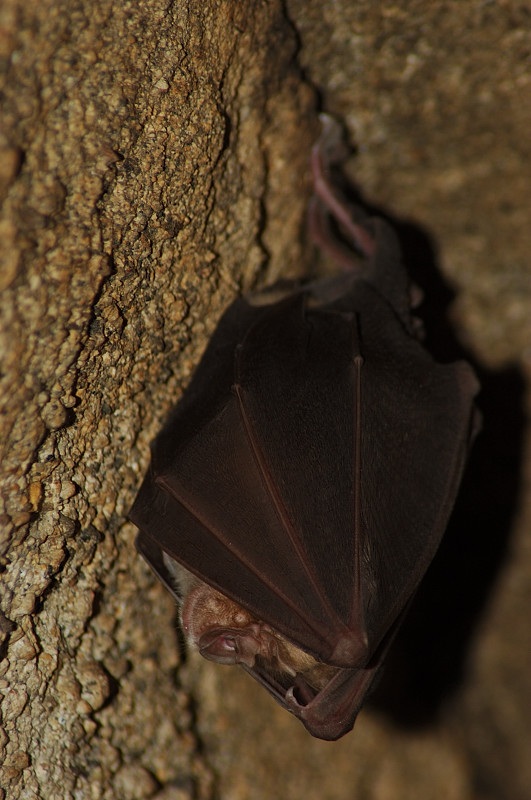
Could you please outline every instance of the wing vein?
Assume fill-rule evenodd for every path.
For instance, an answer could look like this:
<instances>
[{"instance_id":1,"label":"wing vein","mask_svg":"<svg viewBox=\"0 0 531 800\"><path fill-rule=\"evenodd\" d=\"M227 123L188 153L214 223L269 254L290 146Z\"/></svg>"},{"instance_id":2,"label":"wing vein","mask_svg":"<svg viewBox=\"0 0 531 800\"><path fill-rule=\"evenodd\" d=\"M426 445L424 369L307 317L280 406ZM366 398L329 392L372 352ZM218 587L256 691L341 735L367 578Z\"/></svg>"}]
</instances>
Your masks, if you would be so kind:
<instances>
[{"instance_id":1,"label":"wing vein","mask_svg":"<svg viewBox=\"0 0 531 800\"><path fill-rule=\"evenodd\" d=\"M353 333L354 340L353 345L354 356L355 384L353 392L355 396L354 465L354 506L353 511L354 521L354 578L352 610L350 621L350 629L356 619L356 627L363 629L363 622L361 618L363 607L362 599L360 549L361 527L361 449L362 399L361 376L364 359L360 351L359 342L358 315L354 318Z\"/></svg>"},{"instance_id":2,"label":"wing vein","mask_svg":"<svg viewBox=\"0 0 531 800\"><path fill-rule=\"evenodd\" d=\"M163 485L163 486L177 502L207 530L212 534L221 545L256 577L263 583L263 573L243 553L232 544L228 546L224 534L215 528L209 520L205 519L197 509L184 498L184 493L180 493L175 485L174 478L171 485L166 483L163 478L157 478L155 482ZM307 623L306 619L302 617L296 606L291 599L282 592L276 585L274 589L276 595L298 616L302 618ZM211 582L219 589L221 593L228 594L227 588L220 586L216 581ZM241 603L241 599L235 595L231 598L236 602ZM172 557L179 561L178 555L172 554ZM190 565L183 564L187 569L191 569ZM197 574L204 580L206 576Z\"/></svg>"},{"instance_id":3,"label":"wing vein","mask_svg":"<svg viewBox=\"0 0 531 800\"><path fill-rule=\"evenodd\" d=\"M244 428L265 488L273 504L278 519L286 533L298 557L299 564L303 569L312 588L330 619L335 621L342 629L344 625L338 617L336 611L323 591L320 583L314 572L307 563L303 546L286 508L276 488L261 448L253 432L249 417L246 411L242 387L240 383L234 383L233 389L238 401L238 405ZM308 625L308 620L295 608L298 616Z\"/></svg>"}]
</instances>

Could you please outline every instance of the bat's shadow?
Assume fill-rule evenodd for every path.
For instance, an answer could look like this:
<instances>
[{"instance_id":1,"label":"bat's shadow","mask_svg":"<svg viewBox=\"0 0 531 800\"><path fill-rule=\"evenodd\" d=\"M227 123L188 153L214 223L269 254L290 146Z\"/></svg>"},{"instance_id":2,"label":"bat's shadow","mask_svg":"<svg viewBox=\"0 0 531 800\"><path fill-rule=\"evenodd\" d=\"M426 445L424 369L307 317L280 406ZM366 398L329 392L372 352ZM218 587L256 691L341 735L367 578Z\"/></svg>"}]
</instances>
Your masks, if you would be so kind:
<instances>
[{"instance_id":1,"label":"bat's shadow","mask_svg":"<svg viewBox=\"0 0 531 800\"><path fill-rule=\"evenodd\" d=\"M487 602L505 562L513 522L519 499L524 419L523 404L524 380L517 367L495 372L487 371L460 345L447 320L446 309L454 294L443 281L437 267L436 253L428 235L416 226L391 219L400 237L405 261L413 280L423 289L425 300L420 310L426 327L428 349L439 360L448 362L462 357L474 365L482 387L478 402L483 417L481 431L474 444L454 512L440 548L417 593L405 622L387 659L382 676L369 702L404 725L427 724L435 719L442 703L457 690L462 680L467 655Z\"/></svg>"}]
</instances>

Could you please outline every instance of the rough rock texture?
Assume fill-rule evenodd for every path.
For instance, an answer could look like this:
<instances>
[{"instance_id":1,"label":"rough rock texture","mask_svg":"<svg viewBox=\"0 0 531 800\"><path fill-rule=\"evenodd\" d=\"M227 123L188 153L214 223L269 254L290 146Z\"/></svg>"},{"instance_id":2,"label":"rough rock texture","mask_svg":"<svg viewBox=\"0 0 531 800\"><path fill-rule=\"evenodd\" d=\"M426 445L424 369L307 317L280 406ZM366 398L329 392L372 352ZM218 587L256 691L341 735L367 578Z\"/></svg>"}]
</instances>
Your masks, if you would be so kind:
<instances>
[{"instance_id":1,"label":"rough rock texture","mask_svg":"<svg viewBox=\"0 0 531 800\"><path fill-rule=\"evenodd\" d=\"M0 798L270 798L526 800L531 792L529 647L531 488L530 439L522 411L531 409L531 288L529 202L531 171L531 12L514 0L409 2L287 0L283 3L148 0L128 3L4 0L0 8L1 117L0 136L0 361L0 532L1 580L0 651ZM308 152L316 133L315 91L326 109L343 120L358 151L350 172L366 199L395 219L416 278L425 292L429 333L442 356L454 357L464 346L482 375L484 424L453 525L375 696L349 736L335 744L317 742L244 675L181 655L171 602L133 551L133 528L123 520L149 460L148 444L185 384L221 311L239 290L301 269ZM454 290L452 318L460 343L441 320Z\"/></svg>"},{"instance_id":2,"label":"rough rock texture","mask_svg":"<svg viewBox=\"0 0 531 800\"><path fill-rule=\"evenodd\" d=\"M149 443L192 369L219 314L240 288L252 285L267 264L272 275L299 266L308 151L316 129L312 92L301 81L294 61L295 37L278 3L166 2L44 2L4 2L0 10L2 71L1 196L3 201L0 321L2 430L0 543L2 594L0 685L3 694L0 742L0 795L12 798L148 798L164 786L167 798L210 796L211 772L198 744L188 693L174 679L179 656L172 604L133 550L133 527L122 525L149 458Z\"/></svg>"}]
</instances>

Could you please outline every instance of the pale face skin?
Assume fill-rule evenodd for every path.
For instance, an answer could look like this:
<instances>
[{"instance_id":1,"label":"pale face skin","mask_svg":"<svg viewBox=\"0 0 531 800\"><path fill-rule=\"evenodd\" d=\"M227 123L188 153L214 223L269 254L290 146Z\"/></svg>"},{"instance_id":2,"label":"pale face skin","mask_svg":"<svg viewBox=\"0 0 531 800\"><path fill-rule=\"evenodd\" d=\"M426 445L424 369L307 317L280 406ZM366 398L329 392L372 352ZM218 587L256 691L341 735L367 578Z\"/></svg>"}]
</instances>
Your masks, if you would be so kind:
<instances>
[{"instance_id":1,"label":"pale face skin","mask_svg":"<svg viewBox=\"0 0 531 800\"><path fill-rule=\"evenodd\" d=\"M338 669L319 662L310 655L291 643L287 639L264 623L254 618L247 610L194 576L165 553L164 561L175 581L181 600L180 610L182 626L187 639L205 658L224 664L243 664L250 668L254 667L256 656L260 657L263 663L272 671L293 677L300 673L309 685L320 691Z\"/></svg>"}]
</instances>

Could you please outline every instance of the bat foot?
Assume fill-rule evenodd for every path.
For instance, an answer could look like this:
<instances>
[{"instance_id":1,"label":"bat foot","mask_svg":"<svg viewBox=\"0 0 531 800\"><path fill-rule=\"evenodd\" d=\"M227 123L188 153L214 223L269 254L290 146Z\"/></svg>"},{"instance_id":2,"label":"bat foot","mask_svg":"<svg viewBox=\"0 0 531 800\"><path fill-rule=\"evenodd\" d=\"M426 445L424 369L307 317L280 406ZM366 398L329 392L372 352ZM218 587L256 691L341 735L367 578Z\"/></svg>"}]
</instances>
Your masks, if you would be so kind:
<instances>
[{"instance_id":1,"label":"bat foot","mask_svg":"<svg viewBox=\"0 0 531 800\"><path fill-rule=\"evenodd\" d=\"M355 248L366 258L372 257L375 250L375 240L365 226L355 221L353 211L335 187L330 174L330 168L345 158L348 152L343 143L339 124L331 117L322 113L323 132L312 150L311 163L314 191L314 195L310 203L308 214L308 226L310 234L316 245L333 257L335 261L345 269L351 271L360 271L359 266L354 258L334 235L330 225L331 219L335 220Z\"/></svg>"}]
</instances>

